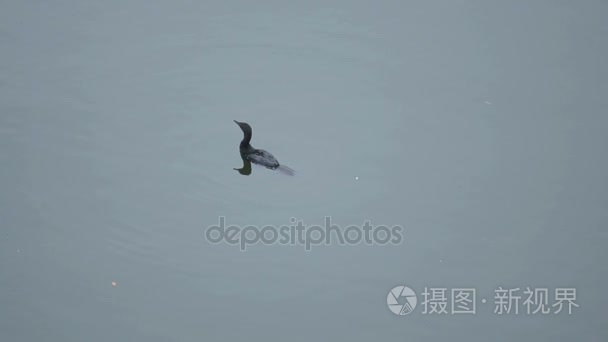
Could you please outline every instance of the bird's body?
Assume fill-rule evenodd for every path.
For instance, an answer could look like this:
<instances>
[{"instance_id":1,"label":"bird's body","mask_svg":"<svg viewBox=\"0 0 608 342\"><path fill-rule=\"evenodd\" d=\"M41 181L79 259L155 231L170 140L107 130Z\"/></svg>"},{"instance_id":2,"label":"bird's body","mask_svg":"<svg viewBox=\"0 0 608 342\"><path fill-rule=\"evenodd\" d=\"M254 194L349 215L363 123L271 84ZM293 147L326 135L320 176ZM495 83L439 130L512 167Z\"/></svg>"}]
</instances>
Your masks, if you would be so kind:
<instances>
[{"instance_id":1,"label":"bird's body","mask_svg":"<svg viewBox=\"0 0 608 342\"><path fill-rule=\"evenodd\" d=\"M274 169L280 166L280 165L276 158L270 153L264 150L258 149L251 149L253 150L244 153L245 157L253 163L256 164L262 165L268 168Z\"/></svg>"},{"instance_id":2,"label":"bird's body","mask_svg":"<svg viewBox=\"0 0 608 342\"><path fill-rule=\"evenodd\" d=\"M243 122L234 121L237 123L244 133L244 137L239 146L240 152L243 157L252 163L256 164L261 165L270 169L275 169L284 170L285 173L293 175L291 174L295 173L290 168L280 165L277 159L269 152L261 149L257 149L251 146L250 142L252 135L252 131L251 126Z\"/></svg>"}]
</instances>

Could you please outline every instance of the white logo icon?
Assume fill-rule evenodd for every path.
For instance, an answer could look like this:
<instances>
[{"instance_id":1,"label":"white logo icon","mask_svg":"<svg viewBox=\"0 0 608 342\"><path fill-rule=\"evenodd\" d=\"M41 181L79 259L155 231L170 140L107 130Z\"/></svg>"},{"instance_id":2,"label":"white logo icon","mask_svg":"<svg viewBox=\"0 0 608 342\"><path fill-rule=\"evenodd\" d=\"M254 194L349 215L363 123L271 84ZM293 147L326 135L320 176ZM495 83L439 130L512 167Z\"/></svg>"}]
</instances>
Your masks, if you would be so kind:
<instances>
[{"instance_id":1,"label":"white logo icon","mask_svg":"<svg viewBox=\"0 0 608 342\"><path fill-rule=\"evenodd\" d=\"M413 290L408 287L404 286L397 286L391 290L388 294L387 299L387 303L388 307L394 314L401 315L405 315L411 313L415 308L417 304L417 299L416 295Z\"/></svg>"}]
</instances>

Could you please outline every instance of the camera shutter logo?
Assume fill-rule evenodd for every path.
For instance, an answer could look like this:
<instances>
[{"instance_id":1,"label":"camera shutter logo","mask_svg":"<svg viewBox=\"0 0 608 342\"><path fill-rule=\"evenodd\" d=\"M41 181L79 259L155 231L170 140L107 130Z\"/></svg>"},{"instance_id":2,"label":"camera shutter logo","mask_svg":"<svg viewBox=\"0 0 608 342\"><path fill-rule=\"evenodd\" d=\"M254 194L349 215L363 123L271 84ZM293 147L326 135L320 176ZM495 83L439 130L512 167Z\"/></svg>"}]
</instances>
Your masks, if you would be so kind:
<instances>
[{"instance_id":1,"label":"camera shutter logo","mask_svg":"<svg viewBox=\"0 0 608 342\"><path fill-rule=\"evenodd\" d=\"M388 294L387 299L387 306L394 314L399 315L405 315L411 313L415 308L417 304L417 299L416 295L413 290L408 287L404 286L397 286L391 290Z\"/></svg>"}]
</instances>

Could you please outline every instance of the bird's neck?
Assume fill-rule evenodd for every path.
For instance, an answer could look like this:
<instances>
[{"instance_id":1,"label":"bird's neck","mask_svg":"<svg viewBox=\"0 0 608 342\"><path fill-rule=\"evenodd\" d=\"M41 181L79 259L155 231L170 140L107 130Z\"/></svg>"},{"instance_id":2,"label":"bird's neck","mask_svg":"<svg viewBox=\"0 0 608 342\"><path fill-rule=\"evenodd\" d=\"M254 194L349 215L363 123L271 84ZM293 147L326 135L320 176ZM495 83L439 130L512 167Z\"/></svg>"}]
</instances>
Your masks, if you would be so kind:
<instances>
[{"instance_id":1,"label":"bird's neck","mask_svg":"<svg viewBox=\"0 0 608 342\"><path fill-rule=\"evenodd\" d=\"M244 137L240 144L240 149L248 149L252 148L250 144L251 136L252 136L251 133L244 132Z\"/></svg>"}]
</instances>

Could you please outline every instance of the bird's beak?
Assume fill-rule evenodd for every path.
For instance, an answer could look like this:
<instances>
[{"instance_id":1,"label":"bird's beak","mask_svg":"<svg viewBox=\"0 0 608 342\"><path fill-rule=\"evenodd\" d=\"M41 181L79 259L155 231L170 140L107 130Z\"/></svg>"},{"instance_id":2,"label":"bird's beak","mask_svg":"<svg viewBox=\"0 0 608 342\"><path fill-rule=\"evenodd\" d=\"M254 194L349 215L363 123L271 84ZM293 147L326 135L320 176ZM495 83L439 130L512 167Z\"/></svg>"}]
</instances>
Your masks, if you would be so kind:
<instances>
[{"instance_id":1,"label":"bird's beak","mask_svg":"<svg viewBox=\"0 0 608 342\"><path fill-rule=\"evenodd\" d=\"M233 120L237 125L240 124L238 121L234 120Z\"/></svg>"}]
</instances>

